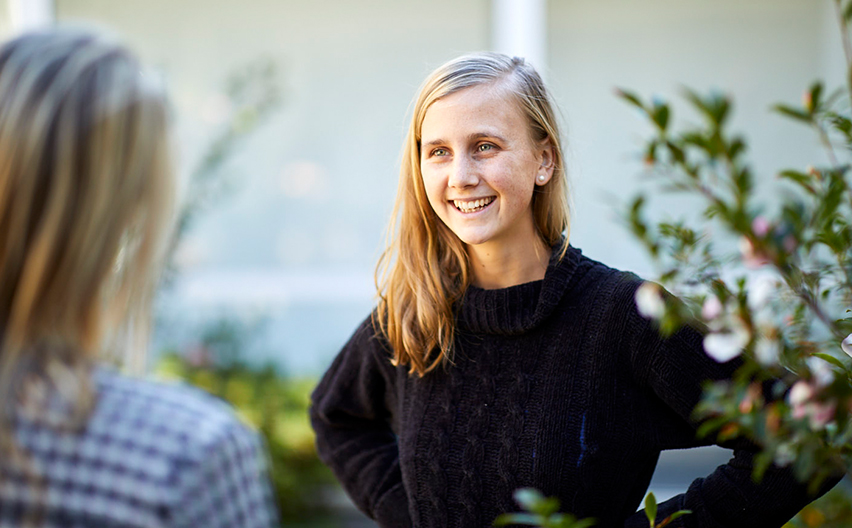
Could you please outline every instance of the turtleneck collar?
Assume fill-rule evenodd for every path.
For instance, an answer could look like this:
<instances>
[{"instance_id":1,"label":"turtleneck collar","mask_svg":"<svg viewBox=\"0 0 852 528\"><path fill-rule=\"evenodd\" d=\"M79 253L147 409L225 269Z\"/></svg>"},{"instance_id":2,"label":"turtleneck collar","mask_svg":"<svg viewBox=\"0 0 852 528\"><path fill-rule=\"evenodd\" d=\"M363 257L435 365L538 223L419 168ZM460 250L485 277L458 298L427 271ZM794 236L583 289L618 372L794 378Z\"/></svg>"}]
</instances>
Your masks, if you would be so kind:
<instances>
[{"instance_id":1,"label":"turtleneck collar","mask_svg":"<svg viewBox=\"0 0 852 528\"><path fill-rule=\"evenodd\" d=\"M567 252L560 258L561 244L554 247L544 279L500 289L486 290L471 285L467 290L457 312L458 325L472 332L492 334L511 335L524 333L534 328L551 314L562 298L580 260L581 251L569 245Z\"/></svg>"}]
</instances>

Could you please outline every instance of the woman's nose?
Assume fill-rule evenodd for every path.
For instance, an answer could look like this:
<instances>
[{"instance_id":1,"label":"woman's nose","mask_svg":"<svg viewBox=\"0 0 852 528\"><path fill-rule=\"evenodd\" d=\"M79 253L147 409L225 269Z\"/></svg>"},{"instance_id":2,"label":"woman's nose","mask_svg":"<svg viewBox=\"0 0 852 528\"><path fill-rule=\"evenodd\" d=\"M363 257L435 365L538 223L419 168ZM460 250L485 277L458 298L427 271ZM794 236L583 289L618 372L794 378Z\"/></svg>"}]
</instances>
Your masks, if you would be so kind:
<instances>
[{"instance_id":1,"label":"woman's nose","mask_svg":"<svg viewBox=\"0 0 852 528\"><path fill-rule=\"evenodd\" d=\"M459 156L454 161L450 168L450 172L448 182L448 187L459 188L472 187L477 185L479 181L477 170L475 165L472 161L463 156Z\"/></svg>"}]
</instances>

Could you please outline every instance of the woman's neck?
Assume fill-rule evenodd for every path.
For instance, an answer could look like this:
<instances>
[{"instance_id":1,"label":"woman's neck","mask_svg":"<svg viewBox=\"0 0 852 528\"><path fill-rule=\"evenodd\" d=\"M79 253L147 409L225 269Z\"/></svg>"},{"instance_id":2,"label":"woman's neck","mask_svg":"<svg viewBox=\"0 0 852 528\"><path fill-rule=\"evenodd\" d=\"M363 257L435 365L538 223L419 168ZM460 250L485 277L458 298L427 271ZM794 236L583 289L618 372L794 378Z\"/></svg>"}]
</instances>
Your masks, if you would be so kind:
<instances>
[{"instance_id":1,"label":"woman's neck","mask_svg":"<svg viewBox=\"0 0 852 528\"><path fill-rule=\"evenodd\" d=\"M551 254L550 248L543 242L539 236L535 235L525 239L523 243L509 246L503 244L489 243L478 245L468 245L467 249L471 264L472 281L474 286L485 289L499 289L543 279L546 272Z\"/></svg>"}]
</instances>

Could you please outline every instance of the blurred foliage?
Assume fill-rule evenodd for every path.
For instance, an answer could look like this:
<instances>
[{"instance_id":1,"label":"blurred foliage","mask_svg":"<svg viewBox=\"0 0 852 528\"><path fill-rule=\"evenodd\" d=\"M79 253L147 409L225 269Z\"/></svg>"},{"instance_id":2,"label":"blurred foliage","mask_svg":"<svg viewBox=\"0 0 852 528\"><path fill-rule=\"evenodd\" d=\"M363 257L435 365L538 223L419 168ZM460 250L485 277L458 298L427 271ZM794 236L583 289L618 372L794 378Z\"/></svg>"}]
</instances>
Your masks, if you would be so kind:
<instances>
[{"instance_id":1,"label":"blurred foliage","mask_svg":"<svg viewBox=\"0 0 852 528\"><path fill-rule=\"evenodd\" d=\"M538 490L531 488L522 488L515 491L514 497L523 511L522 513L501 514L494 522L494 526L522 525L543 528L588 528L597 524L594 518L578 519L573 515L559 512L560 502L556 497L544 497ZM645 498L645 514L648 519L650 528L664 528L677 519L692 512L688 510L680 510L668 516L657 523L657 502L654 494L650 491Z\"/></svg>"},{"instance_id":2,"label":"blurred foliage","mask_svg":"<svg viewBox=\"0 0 852 528\"><path fill-rule=\"evenodd\" d=\"M660 271L660 282L674 297L655 284L645 283L637 293L637 306L644 316L656 319L665 335L686 323L706 330L704 349L714 360L725 362L740 356L745 363L732 380L708 386L696 416L704 421L698 433L724 439L745 435L763 448L756 460L755 477L759 479L770 464L788 466L815 491L828 477L844 473L852 461L852 317L852 197L849 172L852 159L852 47L847 24L852 16L852 0L835 1L847 64L847 86L831 91L817 80L805 92L801 104L777 104L772 111L812 130L824 151L824 159L811 166L785 169L776 176L795 192L780 193L773 203L755 189L755 173L746 158L747 139L728 131L733 101L720 93L704 95L685 89L684 100L703 118L701 124L677 128L673 127L673 109L666 101L646 101L630 91L619 90L620 97L646 117L654 131L643 150L647 171L661 182L665 190L695 196L703 202L702 219L691 223L684 220L650 222L646 217L648 207L645 196L635 198L625 216L632 231L651 256ZM844 487L801 513L791 526L809 526L816 517L847 526L852 522L849 491ZM722 232L739 241L738 249L728 248L713 234Z\"/></svg>"},{"instance_id":3,"label":"blurred foliage","mask_svg":"<svg viewBox=\"0 0 852 528\"><path fill-rule=\"evenodd\" d=\"M512 513L500 515L494 522L495 526L521 525L526 526L533 526L543 528L588 528L595 524L595 519L585 519L579 520L571 514L558 513L560 502L556 497L545 497L537 490L530 488L522 488L515 491L514 497L524 513Z\"/></svg>"},{"instance_id":4,"label":"blurred foliage","mask_svg":"<svg viewBox=\"0 0 852 528\"><path fill-rule=\"evenodd\" d=\"M677 519L685 515L693 513L689 510L680 510L675 512L661 520L658 524L656 520L658 507L655 495L650 491L646 496L644 503L644 511L649 523L649 528L664 528Z\"/></svg>"},{"instance_id":5,"label":"blurred foliage","mask_svg":"<svg viewBox=\"0 0 852 528\"><path fill-rule=\"evenodd\" d=\"M235 320L225 319L206 325L192 346L164 350L154 370L157 376L187 382L227 401L233 405L239 417L263 435L270 458L270 475L283 525L318 528L337 526L324 499L328 491L337 487L332 473L318 458L308 417L309 395L317 380L290 378L280 375L273 366L254 366L245 360L245 350L256 330ZM227 163L281 103L281 90L276 67L270 60L262 59L243 66L228 77L224 89L224 100L219 102L220 123L216 124L212 140L189 177L188 186L168 258L165 286L169 285L178 274L173 261L176 249L199 215L213 207L230 190Z\"/></svg>"},{"instance_id":6,"label":"blurred foliage","mask_svg":"<svg viewBox=\"0 0 852 528\"><path fill-rule=\"evenodd\" d=\"M239 417L263 435L270 455L271 475L277 504L283 523L289 527L301 522L304 526L315 526L307 522L328 522L329 511L321 499L335 482L331 471L318 459L314 444L314 434L308 419L309 395L317 380L282 377L272 366L253 367L242 361L242 352L249 336L244 326L233 321L225 320L208 326L197 344L181 352L173 350L164 354L155 369L155 374L162 378L185 381L227 401L234 406Z\"/></svg>"},{"instance_id":7,"label":"blurred foliage","mask_svg":"<svg viewBox=\"0 0 852 528\"><path fill-rule=\"evenodd\" d=\"M852 483L848 478L843 480L840 484L825 495L807 507L798 515L784 526L784 528L848 528L852 517Z\"/></svg>"},{"instance_id":8,"label":"blurred foliage","mask_svg":"<svg viewBox=\"0 0 852 528\"><path fill-rule=\"evenodd\" d=\"M174 253L199 214L210 208L222 197L227 195L229 178L226 178L226 164L245 142L272 114L282 102L280 80L275 63L268 59L260 59L240 67L230 74L225 82L222 106L222 123L215 126L214 136L190 174L185 198L178 216L174 237L169 252L164 284L169 285L175 276Z\"/></svg>"}]
</instances>

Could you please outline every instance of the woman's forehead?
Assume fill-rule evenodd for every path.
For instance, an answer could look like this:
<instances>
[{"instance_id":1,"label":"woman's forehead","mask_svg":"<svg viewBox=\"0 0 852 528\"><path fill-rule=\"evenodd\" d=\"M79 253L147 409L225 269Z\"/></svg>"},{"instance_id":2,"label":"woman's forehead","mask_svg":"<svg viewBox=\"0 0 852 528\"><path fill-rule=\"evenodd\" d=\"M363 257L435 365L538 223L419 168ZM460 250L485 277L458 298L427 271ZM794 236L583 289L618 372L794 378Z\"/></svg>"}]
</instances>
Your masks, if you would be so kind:
<instances>
[{"instance_id":1,"label":"woman's forehead","mask_svg":"<svg viewBox=\"0 0 852 528\"><path fill-rule=\"evenodd\" d=\"M512 128L527 129L529 125L518 101L511 91L488 84L484 84L465 88L442 97L433 102L425 112L421 126L421 137L427 141L426 136L445 130L455 130L473 127L496 128Z\"/></svg>"}]
</instances>

